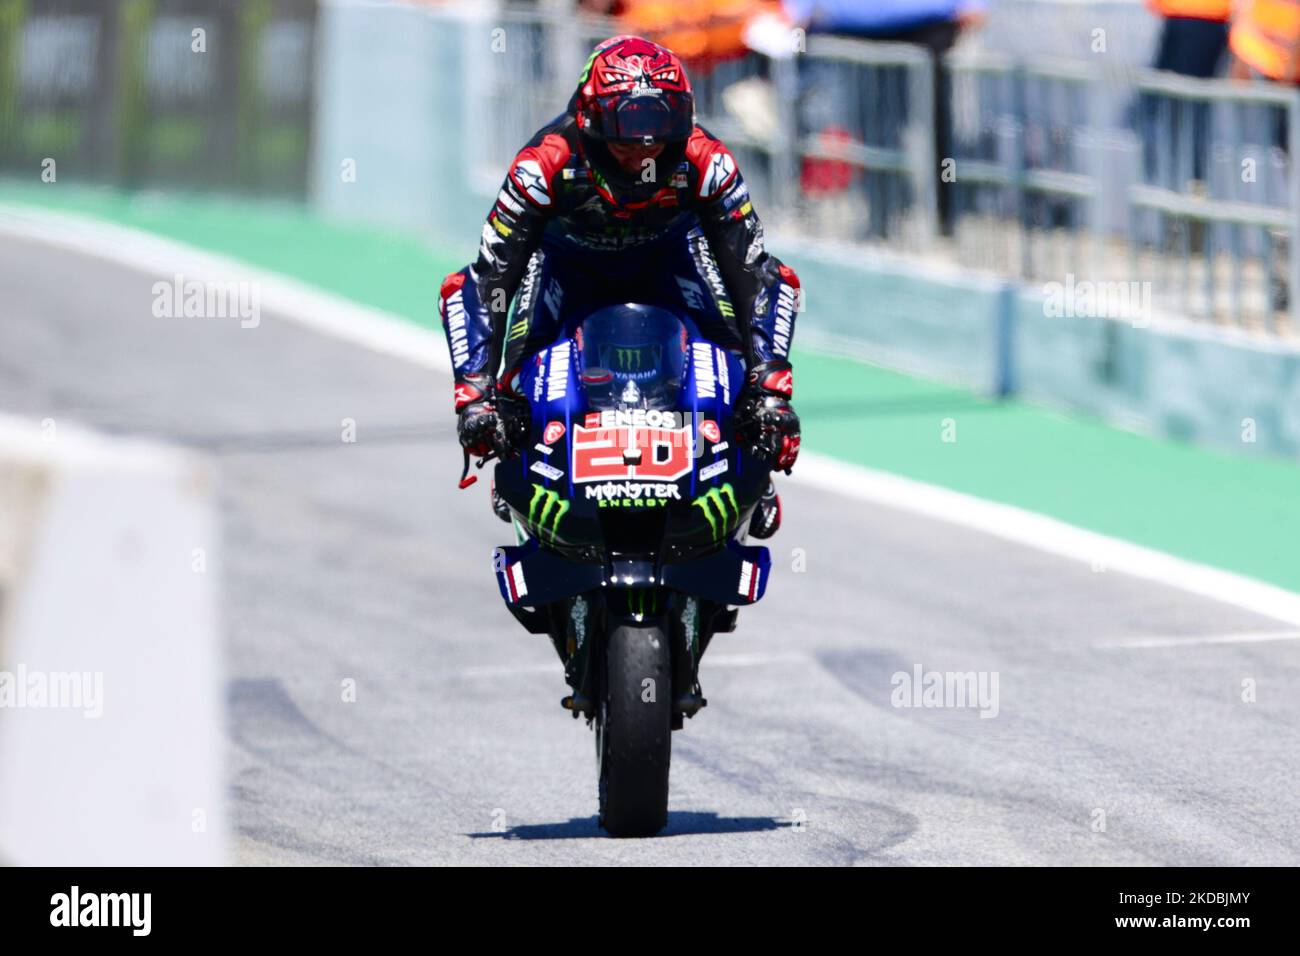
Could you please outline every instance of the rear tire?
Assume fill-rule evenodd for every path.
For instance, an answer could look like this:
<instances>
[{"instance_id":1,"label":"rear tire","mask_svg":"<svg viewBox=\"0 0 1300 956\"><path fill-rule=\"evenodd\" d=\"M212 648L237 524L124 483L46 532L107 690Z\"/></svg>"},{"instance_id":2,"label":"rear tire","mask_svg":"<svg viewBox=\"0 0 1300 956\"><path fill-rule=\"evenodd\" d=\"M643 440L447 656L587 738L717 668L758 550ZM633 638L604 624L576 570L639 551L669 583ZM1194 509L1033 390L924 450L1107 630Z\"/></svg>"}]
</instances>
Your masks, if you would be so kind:
<instances>
[{"instance_id":1,"label":"rear tire","mask_svg":"<svg viewBox=\"0 0 1300 956\"><path fill-rule=\"evenodd\" d=\"M668 636L661 627L618 626L611 632L605 646L605 676L596 722L596 737L599 777L600 825L614 837L642 837L656 835L666 824L671 748L671 714L672 680Z\"/></svg>"}]
</instances>

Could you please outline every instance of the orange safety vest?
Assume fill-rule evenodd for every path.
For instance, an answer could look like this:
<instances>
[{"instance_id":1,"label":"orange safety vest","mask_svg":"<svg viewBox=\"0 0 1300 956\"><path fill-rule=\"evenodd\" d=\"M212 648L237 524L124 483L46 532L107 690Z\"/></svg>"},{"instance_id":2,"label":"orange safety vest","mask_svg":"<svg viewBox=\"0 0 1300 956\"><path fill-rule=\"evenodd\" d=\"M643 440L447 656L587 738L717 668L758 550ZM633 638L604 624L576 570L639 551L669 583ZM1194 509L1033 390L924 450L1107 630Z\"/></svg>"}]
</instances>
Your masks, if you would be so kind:
<instances>
[{"instance_id":1,"label":"orange safety vest","mask_svg":"<svg viewBox=\"0 0 1300 956\"><path fill-rule=\"evenodd\" d=\"M745 27L751 18L772 4L763 0L699 0L686 4L676 0L624 0L620 26L629 32L648 38L672 50L690 64L702 66L741 56L748 52L743 40Z\"/></svg>"},{"instance_id":2,"label":"orange safety vest","mask_svg":"<svg viewBox=\"0 0 1300 956\"><path fill-rule=\"evenodd\" d=\"M1279 82L1294 83L1300 81L1300 0L1255 0L1249 6L1245 6L1234 20L1230 35L1230 46L1234 54L1261 73Z\"/></svg>"},{"instance_id":3,"label":"orange safety vest","mask_svg":"<svg viewBox=\"0 0 1300 956\"><path fill-rule=\"evenodd\" d=\"M1147 0L1147 7L1153 12L1162 17L1193 18L1227 23L1231 13L1231 0Z\"/></svg>"}]
</instances>

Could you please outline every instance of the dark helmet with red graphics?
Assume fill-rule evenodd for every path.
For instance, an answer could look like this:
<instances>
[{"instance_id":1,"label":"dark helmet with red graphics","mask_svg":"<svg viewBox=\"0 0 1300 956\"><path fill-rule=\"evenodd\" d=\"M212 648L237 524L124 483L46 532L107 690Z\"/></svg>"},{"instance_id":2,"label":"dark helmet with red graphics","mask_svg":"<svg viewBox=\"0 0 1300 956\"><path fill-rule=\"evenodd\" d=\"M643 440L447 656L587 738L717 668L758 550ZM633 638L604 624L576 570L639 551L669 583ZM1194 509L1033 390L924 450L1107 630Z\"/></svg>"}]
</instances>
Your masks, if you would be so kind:
<instances>
[{"instance_id":1,"label":"dark helmet with red graphics","mask_svg":"<svg viewBox=\"0 0 1300 956\"><path fill-rule=\"evenodd\" d=\"M569 107L577 122L583 156L592 173L597 190L614 205L633 206L643 203L667 185L684 156L687 142L694 127L694 96L682 62L671 50L638 36L622 35L600 42L587 62ZM641 157L632 149L630 163L622 146L647 148ZM610 150L611 144L626 156L622 161ZM663 147L652 156L652 147Z\"/></svg>"}]
</instances>

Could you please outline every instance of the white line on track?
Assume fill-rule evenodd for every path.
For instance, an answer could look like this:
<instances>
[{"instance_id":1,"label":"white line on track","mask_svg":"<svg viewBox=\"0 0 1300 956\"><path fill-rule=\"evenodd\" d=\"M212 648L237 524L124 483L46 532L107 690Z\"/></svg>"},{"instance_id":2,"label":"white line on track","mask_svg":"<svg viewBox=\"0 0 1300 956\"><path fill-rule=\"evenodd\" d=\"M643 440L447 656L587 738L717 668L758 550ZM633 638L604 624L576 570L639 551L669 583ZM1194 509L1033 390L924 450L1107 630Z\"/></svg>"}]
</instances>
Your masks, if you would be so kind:
<instances>
[{"instance_id":1,"label":"white line on track","mask_svg":"<svg viewBox=\"0 0 1300 956\"><path fill-rule=\"evenodd\" d=\"M1300 640L1300 631L1273 631L1247 632L1199 636L1154 636L1120 639L1097 643L1092 646L1098 649L1154 649L1189 646L1242 644Z\"/></svg>"},{"instance_id":2,"label":"white line on track","mask_svg":"<svg viewBox=\"0 0 1300 956\"><path fill-rule=\"evenodd\" d=\"M1149 580L1261 614L1291 625L1300 625L1300 594L1237 574L1190 561L1078 527L1041 514L805 451L793 476L801 484L965 527L1066 558ZM420 328L400 317L361 305L269 271L137 230L86 217L17 204L0 203L0 233L96 256L167 280L178 272L194 280L227 281L234 278L259 283L265 310L319 332L444 373L450 370L445 340L436 330ZM429 302L431 316L437 303Z\"/></svg>"},{"instance_id":3,"label":"white line on track","mask_svg":"<svg viewBox=\"0 0 1300 956\"><path fill-rule=\"evenodd\" d=\"M178 273L188 280L212 282L236 280L258 284L264 310L326 335L448 374L452 369L444 337L384 310L374 309L280 274L156 235L83 216L0 202L0 233L103 259L168 282ZM429 301L430 316L436 315L437 301Z\"/></svg>"}]
</instances>

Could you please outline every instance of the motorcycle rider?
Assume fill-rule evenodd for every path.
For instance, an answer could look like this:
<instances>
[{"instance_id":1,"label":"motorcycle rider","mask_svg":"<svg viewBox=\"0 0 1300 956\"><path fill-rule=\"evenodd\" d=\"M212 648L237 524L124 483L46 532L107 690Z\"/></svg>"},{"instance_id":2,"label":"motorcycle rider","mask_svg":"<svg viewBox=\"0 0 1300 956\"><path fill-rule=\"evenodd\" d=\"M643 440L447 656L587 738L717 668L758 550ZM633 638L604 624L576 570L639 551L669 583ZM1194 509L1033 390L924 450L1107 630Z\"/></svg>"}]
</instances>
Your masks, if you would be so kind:
<instances>
[{"instance_id":1,"label":"motorcycle rider","mask_svg":"<svg viewBox=\"0 0 1300 956\"><path fill-rule=\"evenodd\" d=\"M459 441L470 454L512 456L521 440L526 400L517 388L522 361L553 342L565 317L628 300L664 306L687 314L709 340L742 356L747 373L736 406L737 437L778 470L790 471L800 450L800 422L791 405L793 378L788 356L800 289L796 273L764 250L763 229L731 151L695 122L693 92L677 55L646 39L623 35L601 42L589 58L566 112L543 127L515 157L485 223L476 262L443 279L439 306L452 357ZM750 535L768 538L780 525L780 501L770 484L751 520Z\"/></svg>"}]
</instances>

